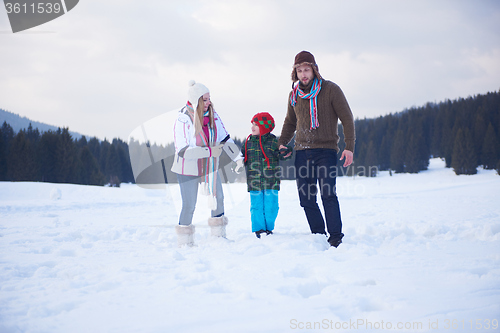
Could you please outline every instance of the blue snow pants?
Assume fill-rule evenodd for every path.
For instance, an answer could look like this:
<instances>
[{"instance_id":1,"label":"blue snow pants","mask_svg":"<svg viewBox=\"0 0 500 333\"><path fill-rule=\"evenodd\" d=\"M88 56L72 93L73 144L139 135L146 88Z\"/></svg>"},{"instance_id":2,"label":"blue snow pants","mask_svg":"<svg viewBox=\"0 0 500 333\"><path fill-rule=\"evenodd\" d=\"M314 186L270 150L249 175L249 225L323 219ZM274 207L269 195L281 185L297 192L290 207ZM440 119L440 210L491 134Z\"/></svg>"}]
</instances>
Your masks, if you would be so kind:
<instances>
[{"instance_id":1,"label":"blue snow pants","mask_svg":"<svg viewBox=\"0 0 500 333\"><path fill-rule=\"evenodd\" d=\"M278 212L279 208L278 201L278 190L265 190L261 191L250 191L251 207L250 207L252 227L252 232L256 232L262 230L266 231L270 231L274 230L275 222Z\"/></svg>"}]
</instances>

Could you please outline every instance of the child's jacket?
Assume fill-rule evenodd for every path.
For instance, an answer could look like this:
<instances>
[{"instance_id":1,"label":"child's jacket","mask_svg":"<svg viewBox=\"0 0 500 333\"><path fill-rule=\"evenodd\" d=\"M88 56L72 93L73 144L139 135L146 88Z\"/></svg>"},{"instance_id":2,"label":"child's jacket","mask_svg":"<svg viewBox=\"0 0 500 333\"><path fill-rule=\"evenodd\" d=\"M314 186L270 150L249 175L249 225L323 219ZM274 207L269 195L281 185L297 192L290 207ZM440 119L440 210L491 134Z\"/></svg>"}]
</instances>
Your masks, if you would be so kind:
<instances>
[{"instance_id":1,"label":"child's jacket","mask_svg":"<svg viewBox=\"0 0 500 333\"><path fill-rule=\"evenodd\" d=\"M276 190L280 189L280 177L279 159L283 159L279 153L278 141L275 135L268 133L261 136L256 136L250 135L241 148L242 153L245 160L247 183L247 187L248 191ZM263 149L264 149L265 154L269 159L269 167L262 150ZM262 148L261 147L260 140L262 143Z\"/></svg>"}]
</instances>

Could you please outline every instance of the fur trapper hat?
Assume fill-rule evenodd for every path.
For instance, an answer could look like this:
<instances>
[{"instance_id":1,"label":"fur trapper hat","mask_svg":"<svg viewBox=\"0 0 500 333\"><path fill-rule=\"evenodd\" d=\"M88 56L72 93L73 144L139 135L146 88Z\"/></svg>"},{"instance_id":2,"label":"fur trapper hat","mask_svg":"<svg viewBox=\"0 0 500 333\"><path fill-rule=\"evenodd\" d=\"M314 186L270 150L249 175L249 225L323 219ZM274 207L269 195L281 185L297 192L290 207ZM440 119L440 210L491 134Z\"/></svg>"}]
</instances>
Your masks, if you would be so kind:
<instances>
[{"instance_id":1,"label":"fur trapper hat","mask_svg":"<svg viewBox=\"0 0 500 333\"><path fill-rule=\"evenodd\" d=\"M292 81L294 82L298 81L298 77L296 72L296 68L302 65L306 64L311 66L315 75L318 79L323 79L320 74L318 65L317 65L314 57L310 52L306 51L300 51L295 57L293 68L291 76Z\"/></svg>"}]
</instances>

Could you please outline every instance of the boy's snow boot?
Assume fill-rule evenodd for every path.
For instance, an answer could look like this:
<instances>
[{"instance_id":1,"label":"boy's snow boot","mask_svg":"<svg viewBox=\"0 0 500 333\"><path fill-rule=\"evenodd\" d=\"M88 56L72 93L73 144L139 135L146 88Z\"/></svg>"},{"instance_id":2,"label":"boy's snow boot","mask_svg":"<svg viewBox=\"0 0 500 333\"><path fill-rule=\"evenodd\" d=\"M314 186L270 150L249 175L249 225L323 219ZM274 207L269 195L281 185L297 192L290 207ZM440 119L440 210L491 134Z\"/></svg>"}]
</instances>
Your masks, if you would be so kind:
<instances>
[{"instance_id":1,"label":"boy's snow boot","mask_svg":"<svg viewBox=\"0 0 500 333\"><path fill-rule=\"evenodd\" d=\"M226 226L228 223L228 219L225 215L218 217L212 217L208 219L208 225L210 226L211 230L211 235L217 237L221 237L226 238Z\"/></svg>"},{"instance_id":2,"label":"boy's snow boot","mask_svg":"<svg viewBox=\"0 0 500 333\"><path fill-rule=\"evenodd\" d=\"M267 235L265 230L260 230L256 232L255 233L257 238L261 238L262 233L263 234Z\"/></svg>"},{"instance_id":3,"label":"boy's snow boot","mask_svg":"<svg viewBox=\"0 0 500 333\"><path fill-rule=\"evenodd\" d=\"M178 238L178 245L179 247L186 246L194 246L194 240L195 226L192 224L188 225L176 225L176 231Z\"/></svg>"}]
</instances>

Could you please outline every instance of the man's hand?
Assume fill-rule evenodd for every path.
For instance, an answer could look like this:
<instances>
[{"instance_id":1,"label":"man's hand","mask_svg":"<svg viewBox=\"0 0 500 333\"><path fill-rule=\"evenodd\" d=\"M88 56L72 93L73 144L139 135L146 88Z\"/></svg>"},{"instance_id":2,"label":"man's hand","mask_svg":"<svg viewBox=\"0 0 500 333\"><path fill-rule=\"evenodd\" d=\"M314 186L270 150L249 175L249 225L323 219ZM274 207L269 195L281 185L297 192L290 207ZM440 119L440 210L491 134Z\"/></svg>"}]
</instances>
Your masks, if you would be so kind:
<instances>
[{"instance_id":1,"label":"man's hand","mask_svg":"<svg viewBox=\"0 0 500 333\"><path fill-rule=\"evenodd\" d=\"M283 145L281 145L280 144L279 149L287 149L287 147ZM288 154L283 157L286 158L287 158L293 153L292 152L288 153Z\"/></svg>"},{"instance_id":2,"label":"man's hand","mask_svg":"<svg viewBox=\"0 0 500 333\"><path fill-rule=\"evenodd\" d=\"M352 152L348 150L344 150L340 159L341 160L345 158L345 161L343 165L345 167L347 167L353 163L353 152Z\"/></svg>"}]
</instances>

